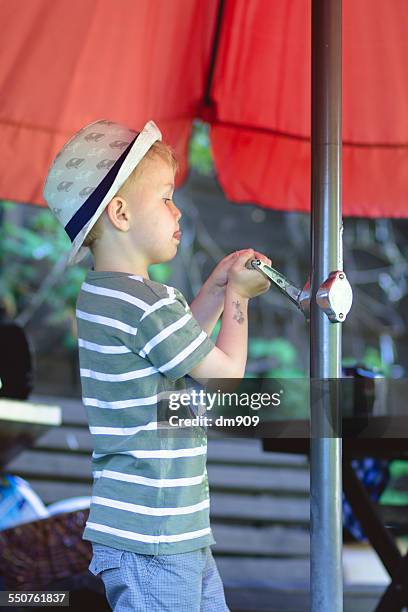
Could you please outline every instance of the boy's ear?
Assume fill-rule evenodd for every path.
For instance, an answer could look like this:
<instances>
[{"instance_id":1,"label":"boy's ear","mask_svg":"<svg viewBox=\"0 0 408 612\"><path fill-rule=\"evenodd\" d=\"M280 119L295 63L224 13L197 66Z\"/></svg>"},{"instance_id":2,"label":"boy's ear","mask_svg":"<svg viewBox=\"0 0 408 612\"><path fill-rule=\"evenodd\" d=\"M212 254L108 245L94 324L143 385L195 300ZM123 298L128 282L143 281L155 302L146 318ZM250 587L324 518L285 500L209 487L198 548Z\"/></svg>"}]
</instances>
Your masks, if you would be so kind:
<instances>
[{"instance_id":1,"label":"boy's ear","mask_svg":"<svg viewBox=\"0 0 408 612\"><path fill-rule=\"evenodd\" d=\"M125 231L128 229L128 225L130 220L130 213L128 204L124 198L120 196L114 196L111 200L106 207L105 211L108 218L113 225L118 229Z\"/></svg>"}]
</instances>

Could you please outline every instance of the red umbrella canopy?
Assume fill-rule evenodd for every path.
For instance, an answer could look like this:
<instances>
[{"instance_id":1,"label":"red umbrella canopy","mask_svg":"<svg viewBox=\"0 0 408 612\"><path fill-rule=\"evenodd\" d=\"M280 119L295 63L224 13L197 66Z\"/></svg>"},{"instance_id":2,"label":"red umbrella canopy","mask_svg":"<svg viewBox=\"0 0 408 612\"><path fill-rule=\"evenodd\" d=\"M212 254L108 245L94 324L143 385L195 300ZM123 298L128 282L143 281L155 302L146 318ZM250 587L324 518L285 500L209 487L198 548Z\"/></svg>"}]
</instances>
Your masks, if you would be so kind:
<instances>
[{"instance_id":1,"label":"red umbrella canopy","mask_svg":"<svg viewBox=\"0 0 408 612\"><path fill-rule=\"evenodd\" d=\"M0 18L3 25L0 67L0 154L3 170L0 176L0 197L43 205L42 187L49 164L61 146L79 128L95 119L108 118L140 130L148 119L154 119L163 132L163 138L174 146L181 163L178 185L185 180L187 171L187 149L192 120L201 117L211 122L211 145L218 178L227 197L234 202L253 202L272 209L306 211L310 209L310 2L287 0L202 0L123 0L119 3L103 0L26 0L16 3L0 0ZM343 209L344 215L408 217L408 80L406 76L408 28L405 0L358 0L343 0Z\"/></svg>"}]
</instances>

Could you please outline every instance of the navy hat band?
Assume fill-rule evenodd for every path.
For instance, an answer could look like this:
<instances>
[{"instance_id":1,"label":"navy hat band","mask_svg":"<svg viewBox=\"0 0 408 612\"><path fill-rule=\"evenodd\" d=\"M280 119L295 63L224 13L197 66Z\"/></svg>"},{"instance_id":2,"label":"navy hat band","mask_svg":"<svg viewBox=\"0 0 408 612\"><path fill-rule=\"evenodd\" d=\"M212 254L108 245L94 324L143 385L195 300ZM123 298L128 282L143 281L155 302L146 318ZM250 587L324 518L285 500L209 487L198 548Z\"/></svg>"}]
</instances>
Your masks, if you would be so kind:
<instances>
[{"instance_id":1,"label":"navy hat band","mask_svg":"<svg viewBox=\"0 0 408 612\"><path fill-rule=\"evenodd\" d=\"M89 197L85 201L70 220L64 228L72 242L88 222L93 216L114 182L119 171L131 149L138 135L131 141L131 142L114 164L103 179Z\"/></svg>"}]
</instances>

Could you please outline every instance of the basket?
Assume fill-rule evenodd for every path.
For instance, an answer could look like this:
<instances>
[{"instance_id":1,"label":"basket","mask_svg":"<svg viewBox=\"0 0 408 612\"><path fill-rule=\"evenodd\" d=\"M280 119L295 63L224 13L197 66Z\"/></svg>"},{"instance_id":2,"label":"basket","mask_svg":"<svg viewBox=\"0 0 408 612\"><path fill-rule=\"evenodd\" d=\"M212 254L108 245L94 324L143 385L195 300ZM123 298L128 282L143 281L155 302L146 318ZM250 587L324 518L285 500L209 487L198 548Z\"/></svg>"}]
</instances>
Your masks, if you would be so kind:
<instances>
[{"instance_id":1,"label":"basket","mask_svg":"<svg viewBox=\"0 0 408 612\"><path fill-rule=\"evenodd\" d=\"M3 576L7 590L42 590L49 584L57 580L87 571L92 555L92 547L91 542L83 540L82 536L89 513L89 508L61 514L19 525L15 527L0 531L0 572Z\"/></svg>"}]
</instances>

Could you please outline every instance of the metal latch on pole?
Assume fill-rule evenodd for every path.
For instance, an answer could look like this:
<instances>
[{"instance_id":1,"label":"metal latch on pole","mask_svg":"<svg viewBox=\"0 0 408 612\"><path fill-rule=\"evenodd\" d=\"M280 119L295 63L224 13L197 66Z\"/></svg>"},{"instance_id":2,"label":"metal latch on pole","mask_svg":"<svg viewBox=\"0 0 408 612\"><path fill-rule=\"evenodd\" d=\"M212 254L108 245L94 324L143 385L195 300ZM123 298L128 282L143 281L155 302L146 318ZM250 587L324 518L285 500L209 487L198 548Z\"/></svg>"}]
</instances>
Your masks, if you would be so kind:
<instances>
[{"instance_id":1,"label":"metal latch on pole","mask_svg":"<svg viewBox=\"0 0 408 612\"><path fill-rule=\"evenodd\" d=\"M325 313L332 323L340 323L344 321L352 306L352 289L344 271L332 271L329 276L321 285L316 294L316 301L318 305ZM308 279L302 290L293 284L282 274L272 267L257 259L253 259L246 266L257 270L272 282L291 302L295 304L304 315L307 321L310 319L310 304L311 294L310 279Z\"/></svg>"}]
</instances>

